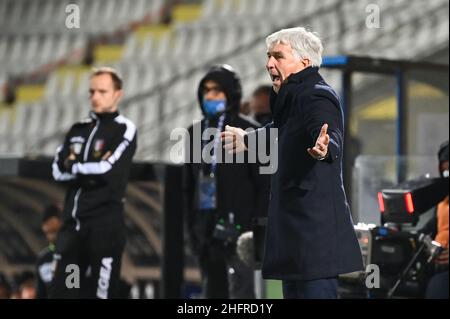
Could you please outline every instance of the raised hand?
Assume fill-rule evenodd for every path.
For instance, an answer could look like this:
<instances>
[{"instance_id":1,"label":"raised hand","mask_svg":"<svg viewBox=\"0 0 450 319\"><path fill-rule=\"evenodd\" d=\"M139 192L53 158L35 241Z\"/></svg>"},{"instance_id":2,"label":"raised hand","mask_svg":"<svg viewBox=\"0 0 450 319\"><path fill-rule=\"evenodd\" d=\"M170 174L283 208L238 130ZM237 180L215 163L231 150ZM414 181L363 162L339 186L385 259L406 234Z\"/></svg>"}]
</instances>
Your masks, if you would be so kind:
<instances>
[{"instance_id":1,"label":"raised hand","mask_svg":"<svg viewBox=\"0 0 450 319\"><path fill-rule=\"evenodd\" d=\"M320 160L322 160L326 158L328 154L328 147L330 140L330 138L328 134L327 135L328 124L324 124L321 129L319 136L316 141L315 146L307 149L308 153L315 159Z\"/></svg>"}]
</instances>

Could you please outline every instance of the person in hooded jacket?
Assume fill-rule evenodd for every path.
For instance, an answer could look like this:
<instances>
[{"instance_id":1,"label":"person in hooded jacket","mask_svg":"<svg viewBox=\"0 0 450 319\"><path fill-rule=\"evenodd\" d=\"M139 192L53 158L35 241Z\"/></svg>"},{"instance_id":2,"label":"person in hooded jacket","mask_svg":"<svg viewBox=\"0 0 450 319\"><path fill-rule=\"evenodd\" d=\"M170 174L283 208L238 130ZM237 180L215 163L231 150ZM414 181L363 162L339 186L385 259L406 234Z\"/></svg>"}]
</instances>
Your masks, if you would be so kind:
<instances>
[{"instance_id":1,"label":"person in hooded jacket","mask_svg":"<svg viewBox=\"0 0 450 319\"><path fill-rule=\"evenodd\" d=\"M229 65L218 65L212 67L201 80L198 89L198 101L204 117L188 129L189 135L186 146L187 154L183 175L184 215L191 248L198 260L202 279L202 292L204 298L254 298L253 277L253 270L238 258L236 252L236 240L241 233L252 229L252 218L267 216L269 175L259 175L259 165L245 160L238 163L235 157L232 162L225 162L225 154L219 153L222 149L220 134L227 124L244 129L256 129L259 124L238 112L242 96L241 82L235 71Z\"/></svg>"}]
</instances>

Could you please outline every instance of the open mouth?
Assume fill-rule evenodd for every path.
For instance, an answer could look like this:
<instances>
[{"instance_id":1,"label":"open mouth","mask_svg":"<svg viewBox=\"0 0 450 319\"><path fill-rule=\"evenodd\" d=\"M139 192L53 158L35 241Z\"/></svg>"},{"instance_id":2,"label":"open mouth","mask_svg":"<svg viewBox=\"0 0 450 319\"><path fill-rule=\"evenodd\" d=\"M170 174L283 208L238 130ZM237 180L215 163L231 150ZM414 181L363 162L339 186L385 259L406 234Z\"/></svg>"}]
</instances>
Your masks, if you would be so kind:
<instances>
[{"instance_id":1,"label":"open mouth","mask_svg":"<svg viewBox=\"0 0 450 319\"><path fill-rule=\"evenodd\" d=\"M281 77L278 75L274 74L270 74L272 81L272 82L276 82L281 81Z\"/></svg>"}]
</instances>

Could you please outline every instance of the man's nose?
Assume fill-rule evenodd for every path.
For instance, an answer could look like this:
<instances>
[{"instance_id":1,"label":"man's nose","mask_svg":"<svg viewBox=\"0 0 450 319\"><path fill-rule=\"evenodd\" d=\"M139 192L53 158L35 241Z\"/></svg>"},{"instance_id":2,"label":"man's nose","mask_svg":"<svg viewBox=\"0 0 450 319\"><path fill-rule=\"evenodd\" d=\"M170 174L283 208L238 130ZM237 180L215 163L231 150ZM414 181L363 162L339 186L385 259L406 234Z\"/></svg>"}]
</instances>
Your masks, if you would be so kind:
<instances>
[{"instance_id":1,"label":"man's nose","mask_svg":"<svg viewBox=\"0 0 450 319\"><path fill-rule=\"evenodd\" d=\"M214 97L214 95L210 89L209 91L207 91L204 95L204 100L212 100Z\"/></svg>"},{"instance_id":2,"label":"man's nose","mask_svg":"<svg viewBox=\"0 0 450 319\"><path fill-rule=\"evenodd\" d=\"M266 68L269 70L273 69L274 67L275 69L275 59L273 57L269 57L271 58L268 58L266 65Z\"/></svg>"},{"instance_id":3,"label":"man's nose","mask_svg":"<svg viewBox=\"0 0 450 319\"><path fill-rule=\"evenodd\" d=\"M91 94L90 99L90 100L94 102L95 101L97 100L98 94L95 92Z\"/></svg>"}]
</instances>

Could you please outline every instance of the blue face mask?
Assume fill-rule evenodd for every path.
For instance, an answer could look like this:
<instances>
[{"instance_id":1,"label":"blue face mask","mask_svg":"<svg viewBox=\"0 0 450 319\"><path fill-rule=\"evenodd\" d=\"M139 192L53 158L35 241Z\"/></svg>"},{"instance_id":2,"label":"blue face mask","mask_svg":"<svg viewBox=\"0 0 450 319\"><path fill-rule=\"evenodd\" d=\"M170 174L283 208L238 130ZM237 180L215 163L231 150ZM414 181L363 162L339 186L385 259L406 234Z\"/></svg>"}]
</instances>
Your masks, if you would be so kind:
<instances>
[{"instance_id":1,"label":"blue face mask","mask_svg":"<svg viewBox=\"0 0 450 319\"><path fill-rule=\"evenodd\" d=\"M202 105L203 109L207 116L212 117L217 115L225 111L226 107L226 101L224 100L204 100Z\"/></svg>"}]
</instances>

